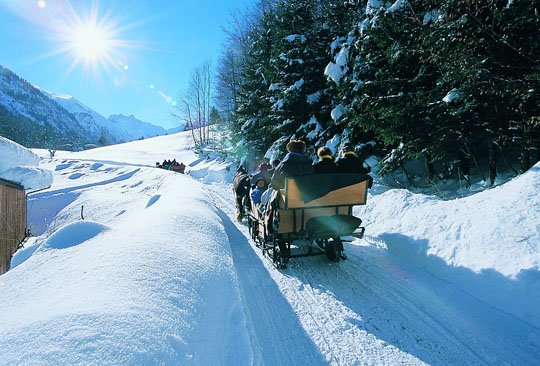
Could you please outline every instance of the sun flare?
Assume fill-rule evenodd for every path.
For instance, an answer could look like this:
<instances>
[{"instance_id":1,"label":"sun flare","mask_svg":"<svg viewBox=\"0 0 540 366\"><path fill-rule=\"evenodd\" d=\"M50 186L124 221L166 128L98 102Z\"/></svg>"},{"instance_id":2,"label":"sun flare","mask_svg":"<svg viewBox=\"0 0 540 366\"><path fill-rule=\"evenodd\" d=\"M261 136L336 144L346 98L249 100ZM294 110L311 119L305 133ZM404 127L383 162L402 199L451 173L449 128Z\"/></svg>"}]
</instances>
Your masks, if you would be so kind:
<instances>
[{"instance_id":1,"label":"sun flare","mask_svg":"<svg viewBox=\"0 0 540 366\"><path fill-rule=\"evenodd\" d=\"M50 58L61 56L65 61L65 70L63 79L67 79L74 71L81 71L82 81L89 81L99 84L114 80L126 80L130 69L130 63L137 51L145 48L144 41L126 39L126 34L133 34L132 30L145 21L134 17L135 13L126 8L119 8L121 2L114 2L115 8L110 1L106 7L100 2L104 0L80 1L57 0L59 1L34 0L29 2L13 1L13 5L25 20L34 23L42 29L46 38L55 44L48 52L39 55L28 63L37 63ZM120 84L126 85L126 82Z\"/></svg>"},{"instance_id":2,"label":"sun flare","mask_svg":"<svg viewBox=\"0 0 540 366\"><path fill-rule=\"evenodd\" d=\"M111 36L108 32L94 24L89 23L80 25L72 34L71 45L74 52L79 59L86 62L93 62L105 58L111 50L112 42Z\"/></svg>"}]
</instances>

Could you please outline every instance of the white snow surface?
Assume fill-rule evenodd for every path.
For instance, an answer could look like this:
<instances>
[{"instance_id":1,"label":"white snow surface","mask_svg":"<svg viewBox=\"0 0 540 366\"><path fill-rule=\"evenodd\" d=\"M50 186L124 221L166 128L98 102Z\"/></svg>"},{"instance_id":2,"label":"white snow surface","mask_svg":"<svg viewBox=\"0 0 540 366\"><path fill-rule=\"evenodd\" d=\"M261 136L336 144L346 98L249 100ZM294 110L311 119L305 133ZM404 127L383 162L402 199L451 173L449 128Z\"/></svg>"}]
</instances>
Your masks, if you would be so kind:
<instances>
[{"instance_id":1,"label":"white snow surface","mask_svg":"<svg viewBox=\"0 0 540 366\"><path fill-rule=\"evenodd\" d=\"M0 177L3 179L20 184L22 186L27 190L37 190L49 187L52 184L53 176L51 172L47 170L36 167L26 166L17 166L0 173Z\"/></svg>"},{"instance_id":2,"label":"white snow surface","mask_svg":"<svg viewBox=\"0 0 540 366\"><path fill-rule=\"evenodd\" d=\"M430 22L434 22L438 21L441 15L441 14L438 9L434 9L429 11L428 11L424 14L423 21L423 25L426 25L430 23Z\"/></svg>"},{"instance_id":3,"label":"white snow surface","mask_svg":"<svg viewBox=\"0 0 540 366\"><path fill-rule=\"evenodd\" d=\"M33 152L29 149L19 144L4 137L0 136L0 155L3 159L0 159L0 173L14 167L21 165L36 166L39 164L39 156Z\"/></svg>"},{"instance_id":4,"label":"white snow surface","mask_svg":"<svg viewBox=\"0 0 540 366\"><path fill-rule=\"evenodd\" d=\"M51 185L52 181L52 176L51 172L37 167L40 160L39 156L29 149L6 138L0 136L0 178L19 184L28 190L42 189Z\"/></svg>"},{"instance_id":5,"label":"white snow surface","mask_svg":"<svg viewBox=\"0 0 540 366\"><path fill-rule=\"evenodd\" d=\"M397 0L387 9L387 13L391 13L398 12L404 9L408 4L407 0Z\"/></svg>"},{"instance_id":6,"label":"white snow surface","mask_svg":"<svg viewBox=\"0 0 540 366\"><path fill-rule=\"evenodd\" d=\"M366 6L366 14L368 15L372 15L378 11L379 9L384 7L385 5L385 1L383 0L368 0Z\"/></svg>"},{"instance_id":7,"label":"white snow surface","mask_svg":"<svg viewBox=\"0 0 540 366\"><path fill-rule=\"evenodd\" d=\"M286 37L285 36L285 40L289 42L295 42L296 40L300 40L301 43L305 43L306 39L305 35L293 34L294 35L290 35Z\"/></svg>"},{"instance_id":8,"label":"white snow surface","mask_svg":"<svg viewBox=\"0 0 540 366\"><path fill-rule=\"evenodd\" d=\"M366 237L344 243L349 260L333 263L323 256L292 259L287 269L278 271L249 238L247 225L236 222L230 182L233 168L217 156L199 157L191 151L188 132L75 153L58 151L52 160L43 150L40 167L55 171L52 188L29 196L29 223L37 236L13 257L11 270L0 278L0 365L130 365L141 364L246 365L517 364L536 364L540 356L540 164L510 182L468 197L449 201L374 185L368 196L367 206L356 207L353 212L364 220ZM155 162L167 158L185 162L190 176L154 168Z\"/></svg>"}]
</instances>

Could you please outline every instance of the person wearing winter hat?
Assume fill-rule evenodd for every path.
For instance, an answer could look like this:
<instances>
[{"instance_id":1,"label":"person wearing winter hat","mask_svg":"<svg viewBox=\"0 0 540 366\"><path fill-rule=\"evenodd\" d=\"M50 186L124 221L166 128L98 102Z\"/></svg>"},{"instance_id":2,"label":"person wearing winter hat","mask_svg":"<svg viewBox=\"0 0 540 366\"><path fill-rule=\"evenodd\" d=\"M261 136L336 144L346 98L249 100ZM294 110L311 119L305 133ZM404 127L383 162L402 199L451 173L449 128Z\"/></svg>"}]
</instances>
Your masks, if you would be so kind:
<instances>
[{"instance_id":1,"label":"person wearing winter hat","mask_svg":"<svg viewBox=\"0 0 540 366\"><path fill-rule=\"evenodd\" d=\"M251 192L251 199L253 204L258 207L258 206L261 202L261 198L263 194L266 190L267 189L267 185L263 178L259 178L255 183L255 187Z\"/></svg>"},{"instance_id":2,"label":"person wearing winter hat","mask_svg":"<svg viewBox=\"0 0 540 366\"><path fill-rule=\"evenodd\" d=\"M298 153L302 154L306 152L307 148L306 144L303 141L299 140L290 140L286 146L286 148L289 153L293 152L294 153Z\"/></svg>"},{"instance_id":3,"label":"person wearing winter hat","mask_svg":"<svg viewBox=\"0 0 540 366\"><path fill-rule=\"evenodd\" d=\"M314 169L308 156L305 155L307 148L305 143L300 140L292 140L285 146L288 152L282 161L276 168L272 177L271 184L274 189L280 189L284 188L285 178L290 177L306 175L314 173Z\"/></svg>"},{"instance_id":4,"label":"person wearing winter hat","mask_svg":"<svg viewBox=\"0 0 540 366\"><path fill-rule=\"evenodd\" d=\"M353 143L345 143L342 148L342 157L336 161L337 168L339 173L356 173L363 174L367 175L369 181L367 186L371 189L373 178L367 174L371 171L368 168L364 167L364 163L357 155L355 151Z\"/></svg>"},{"instance_id":5,"label":"person wearing winter hat","mask_svg":"<svg viewBox=\"0 0 540 366\"><path fill-rule=\"evenodd\" d=\"M337 173L337 167L333 160L332 152L329 147L323 146L325 147L321 147L317 150L317 154L319 161L313 165L315 174L328 173Z\"/></svg>"},{"instance_id":6,"label":"person wearing winter hat","mask_svg":"<svg viewBox=\"0 0 540 366\"><path fill-rule=\"evenodd\" d=\"M252 178L251 179L251 186L253 187L257 185L257 181L261 179L265 182L265 187L268 187L269 184L271 179L271 175L269 172L269 165L265 163L261 163L258 167L258 172L254 174Z\"/></svg>"}]
</instances>

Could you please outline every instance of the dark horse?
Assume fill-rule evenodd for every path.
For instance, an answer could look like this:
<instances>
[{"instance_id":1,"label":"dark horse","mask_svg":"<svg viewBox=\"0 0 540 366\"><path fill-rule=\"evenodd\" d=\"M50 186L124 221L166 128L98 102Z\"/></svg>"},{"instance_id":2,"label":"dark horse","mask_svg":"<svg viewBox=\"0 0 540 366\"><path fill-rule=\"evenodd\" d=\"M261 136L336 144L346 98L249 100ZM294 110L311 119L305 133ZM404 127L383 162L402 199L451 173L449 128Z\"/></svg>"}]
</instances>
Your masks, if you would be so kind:
<instances>
[{"instance_id":1,"label":"dark horse","mask_svg":"<svg viewBox=\"0 0 540 366\"><path fill-rule=\"evenodd\" d=\"M250 177L244 169L239 169L233 181L233 191L235 196L236 202L237 216L237 220L240 221L245 214L245 210L246 206L249 210L250 204L249 194L250 186Z\"/></svg>"}]
</instances>

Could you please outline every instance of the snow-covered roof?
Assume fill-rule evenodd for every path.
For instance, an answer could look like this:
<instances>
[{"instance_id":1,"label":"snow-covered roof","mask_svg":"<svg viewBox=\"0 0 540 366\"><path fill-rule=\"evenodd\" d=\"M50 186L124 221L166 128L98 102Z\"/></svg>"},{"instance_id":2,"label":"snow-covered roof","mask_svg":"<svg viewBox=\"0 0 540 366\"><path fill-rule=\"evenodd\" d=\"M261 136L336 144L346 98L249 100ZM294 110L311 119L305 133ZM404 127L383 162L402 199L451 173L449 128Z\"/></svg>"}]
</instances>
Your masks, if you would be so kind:
<instances>
[{"instance_id":1,"label":"snow-covered roof","mask_svg":"<svg viewBox=\"0 0 540 366\"><path fill-rule=\"evenodd\" d=\"M0 136L0 155L3 159L0 159L0 178L20 185L29 190L41 189L50 186L52 182L52 172L38 168L37 166L40 160L39 156L27 148L6 138Z\"/></svg>"}]
</instances>

